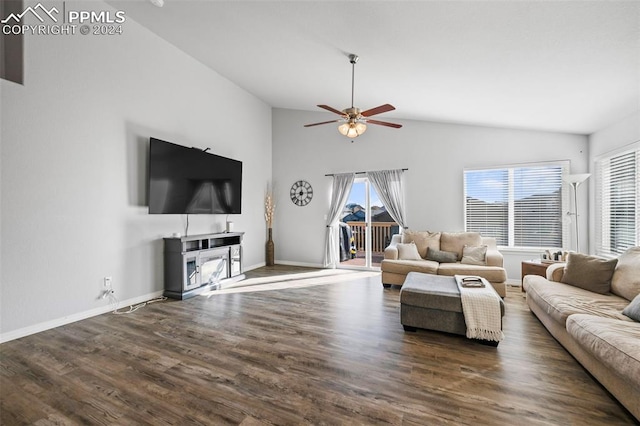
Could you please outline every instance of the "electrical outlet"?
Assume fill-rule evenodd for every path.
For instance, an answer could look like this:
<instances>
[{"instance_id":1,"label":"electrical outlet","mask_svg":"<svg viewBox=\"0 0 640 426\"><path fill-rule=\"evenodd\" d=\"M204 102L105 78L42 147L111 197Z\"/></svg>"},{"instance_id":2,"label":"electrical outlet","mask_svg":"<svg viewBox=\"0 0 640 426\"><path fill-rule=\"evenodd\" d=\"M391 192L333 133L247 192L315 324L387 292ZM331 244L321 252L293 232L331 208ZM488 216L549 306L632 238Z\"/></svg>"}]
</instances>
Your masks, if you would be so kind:
<instances>
[{"instance_id":1,"label":"electrical outlet","mask_svg":"<svg viewBox=\"0 0 640 426\"><path fill-rule=\"evenodd\" d=\"M112 287L112 277L109 276L104 278L104 288L107 289L111 289Z\"/></svg>"}]
</instances>

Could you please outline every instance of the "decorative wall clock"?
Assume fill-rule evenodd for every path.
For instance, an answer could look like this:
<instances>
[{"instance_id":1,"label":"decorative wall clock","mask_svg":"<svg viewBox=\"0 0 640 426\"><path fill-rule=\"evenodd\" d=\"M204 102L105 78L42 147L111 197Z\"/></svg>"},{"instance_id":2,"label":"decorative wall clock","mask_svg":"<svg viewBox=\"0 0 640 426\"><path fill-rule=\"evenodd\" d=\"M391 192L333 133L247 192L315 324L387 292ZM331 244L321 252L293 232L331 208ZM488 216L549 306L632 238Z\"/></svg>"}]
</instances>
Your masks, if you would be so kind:
<instances>
[{"instance_id":1,"label":"decorative wall clock","mask_svg":"<svg viewBox=\"0 0 640 426\"><path fill-rule=\"evenodd\" d=\"M294 183L291 188L290 193L290 197L292 202L298 206L306 206L312 199L313 195L313 191L312 187L308 182L303 180L299 180Z\"/></svg>"}]
</instances>

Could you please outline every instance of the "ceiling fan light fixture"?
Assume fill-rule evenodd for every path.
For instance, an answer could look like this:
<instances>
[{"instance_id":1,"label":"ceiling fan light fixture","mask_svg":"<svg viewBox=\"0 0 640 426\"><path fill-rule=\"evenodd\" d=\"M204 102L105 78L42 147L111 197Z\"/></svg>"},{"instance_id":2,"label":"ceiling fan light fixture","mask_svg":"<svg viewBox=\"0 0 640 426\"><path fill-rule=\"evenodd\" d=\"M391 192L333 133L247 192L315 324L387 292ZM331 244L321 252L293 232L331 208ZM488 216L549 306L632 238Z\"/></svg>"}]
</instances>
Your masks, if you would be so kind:
<instances>
[{"instance_id":1,"label":"ceiling fan light fixture","mask_svg":"<svg viewBox=\"0 0 640 426\"><path fill-rule=\"evenodd\" d=\"M344 123L338 126L338 130L342 135L347 136L350 126L349 123Z\"/></svg>"},{"instance_id":2,"label":"ceiling fan light fixture","mask_svg":"<svg viewBox=\"0 0 640 426\"><path fill-rule=\"evenodd\" d=\"M363 122L348 122L342 124L338 127L338 131L343 135L347 137L352 139L357 137L361 135L366 131L367 127Z\"/></svg>"}]
</instances>

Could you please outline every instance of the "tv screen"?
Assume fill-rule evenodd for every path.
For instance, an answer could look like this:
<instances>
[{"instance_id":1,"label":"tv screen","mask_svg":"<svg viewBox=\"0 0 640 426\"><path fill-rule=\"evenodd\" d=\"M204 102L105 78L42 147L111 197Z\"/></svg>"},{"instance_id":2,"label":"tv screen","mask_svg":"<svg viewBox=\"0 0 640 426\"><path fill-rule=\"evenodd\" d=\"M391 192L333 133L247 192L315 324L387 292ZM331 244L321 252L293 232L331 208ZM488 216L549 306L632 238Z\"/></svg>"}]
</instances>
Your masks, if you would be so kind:
<instances>
[{"instance_id":1,"label":"tv screen","mask_svg":"<svg viewBox=\"0 0 640 426\"><path fill-rule=\"evenodd\" d=\"M149 214L241 214L242 168L242 162L206 152L200 149L181 146L154 138L150 138L148 195L149 199Z\"/></svg>"}]
</instances>

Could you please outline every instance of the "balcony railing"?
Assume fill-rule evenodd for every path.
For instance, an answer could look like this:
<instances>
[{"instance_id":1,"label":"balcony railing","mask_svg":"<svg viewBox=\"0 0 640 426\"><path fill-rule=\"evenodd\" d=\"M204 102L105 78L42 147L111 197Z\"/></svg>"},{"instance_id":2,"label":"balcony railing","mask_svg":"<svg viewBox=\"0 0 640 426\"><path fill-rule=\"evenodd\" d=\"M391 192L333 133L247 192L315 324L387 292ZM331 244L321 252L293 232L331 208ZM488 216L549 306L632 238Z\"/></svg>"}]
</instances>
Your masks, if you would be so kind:
<instances>
[{"instance_id":1,"label":"balcony railing","mask_svg":"<svg viewBox=\"0 0 640 426\"><path fill-rule=\"evenodd\" d=\"M391 239L392 231L397 232L398 224L394 222L372 222L371 225L372 253L382 253L389 243ZM346 222L351 228L354 239L354 243L357 251L365 251L365 242L366 222Z\"/></svg>"}]
</instances>

